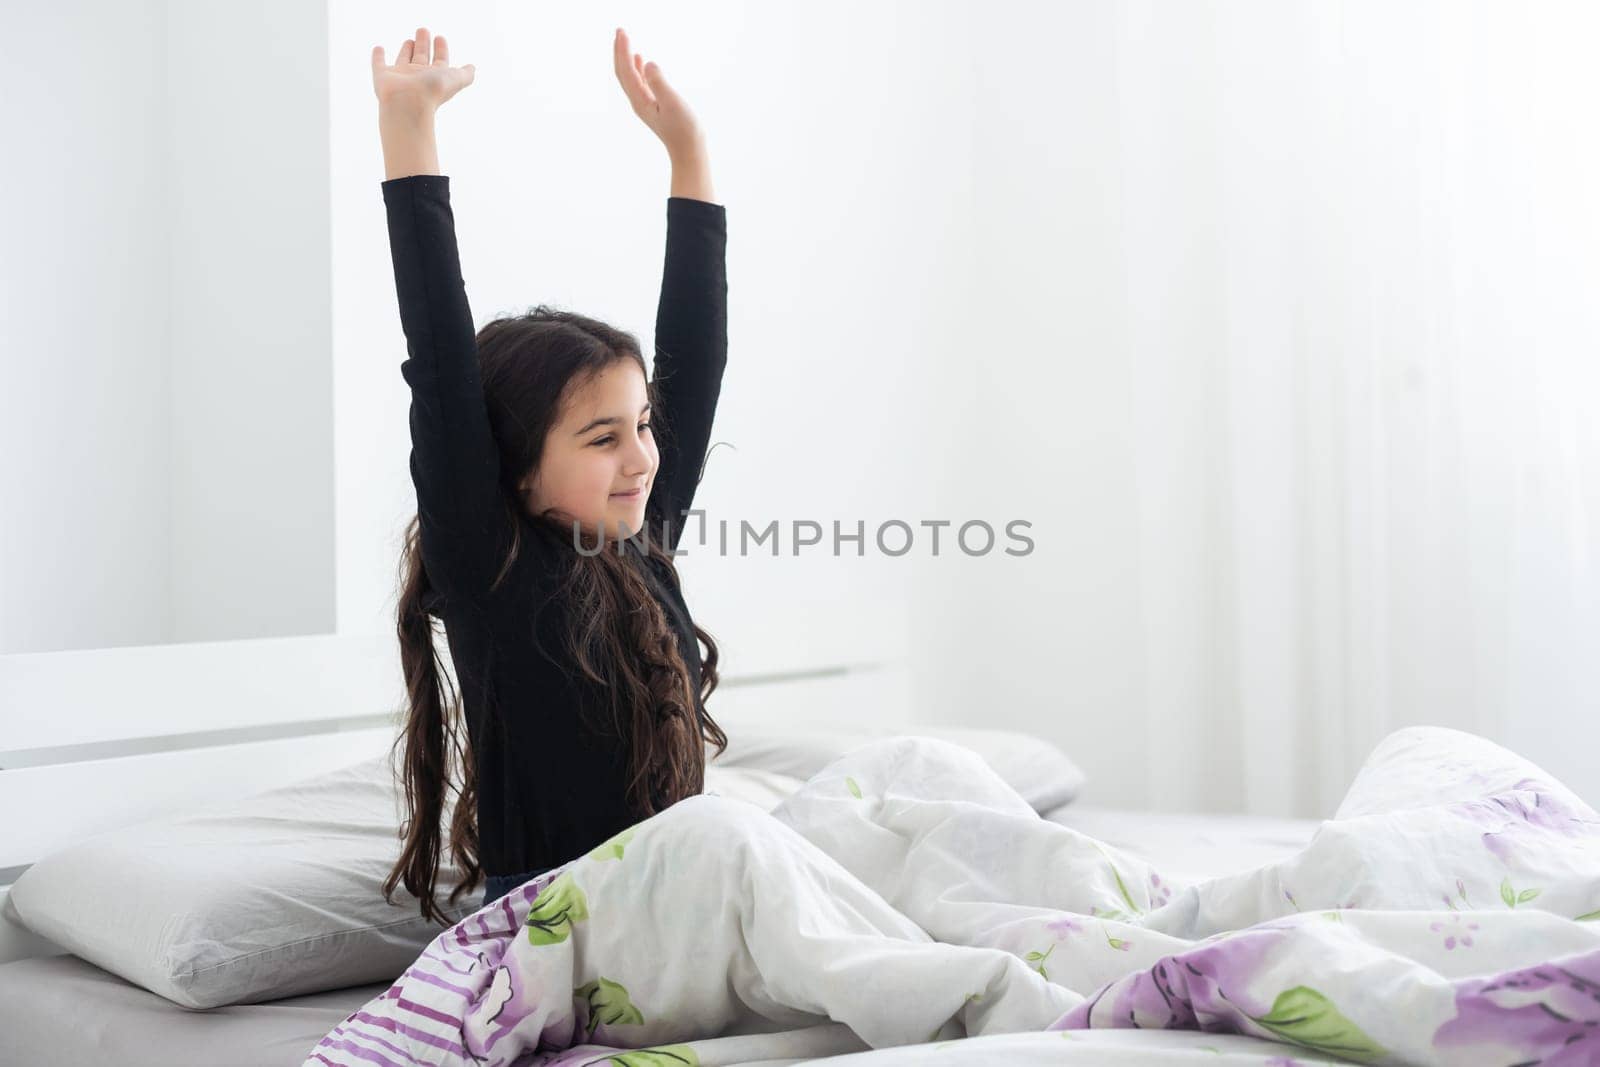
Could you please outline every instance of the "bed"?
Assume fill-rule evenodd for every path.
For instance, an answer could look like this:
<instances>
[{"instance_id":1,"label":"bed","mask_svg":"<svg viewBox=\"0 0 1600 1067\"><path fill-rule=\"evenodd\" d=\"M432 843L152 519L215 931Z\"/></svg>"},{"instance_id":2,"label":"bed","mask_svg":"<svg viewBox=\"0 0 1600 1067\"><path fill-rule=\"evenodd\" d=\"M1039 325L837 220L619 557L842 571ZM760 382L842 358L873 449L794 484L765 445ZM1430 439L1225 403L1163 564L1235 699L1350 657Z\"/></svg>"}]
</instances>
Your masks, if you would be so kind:
<instances>
[{"instance_id":1,"label":"bed","mask_svg":"<svg viewBox=\"0 0 1600 1067\"><path fill-rule=\"evenodd\" d=\"M69 954L0 964L0 1030L10 1064L161 1064L165 1067L299 1067L309 1050L343 1018L386 988L384 982L258 1004L194 1011L181 1007ZM1312 821L1233 816L1158 814L1068 805L1047 812L1046 817L1199 875L1221 873L1284 857L1306 843L1317 824ZM1108 1031L1080 1036L1071 1052L1087 1062L1106 1063L1109 1056L1161 1057L1161 1062L1219 1062L1214 1049L1228 1048L1258 1056L1282 1048L1252 1039L1207 1034ZM1057 1033L977 1039L1011 1062L1025 1062L1032 1051L1049 1064L1067 1062ZM842 1048L861 1047L841 1033Z\"/></svg>"},{"instance_id":2,"label":"bed","mask_svg":"<svg viewBox=\"0 0 1600 1067\"><path fill-rule=\"evenodd\" d=\"M1076 1006L1047 1025L923 1029L897 1043L864 1039L841 995L800 1024L696 1031L695 1059L635 1058L623 1062L900 1067L934 1057L964 1064L1265 1063L1291 1052L1296 1063L1341 1062L1330 1046L1370 1062L1512 1062L1555 1041L1574 1064L1600 1028L1600 816L1534 766L1478 737L1430 727L1400 730L1377 746L1339 810L1323 821L1109 809L1079 799L1066 757L1007 768L979 730L917 722L898 620L860 604L845 624L815 629L800 610L722 640L728 669L714 700L734 746L708 774L708 791L725 793L709 810L805 831L808 803L886 818L884 769L924 756L943 761L932 799L965 803L980 832L958 850L973 862L999 833L1045 837L1078 853L1069 877L1038 881L1076 893L1098 879L1100 901L1141 898L1138 920L1079 901L1050 905L1093 929L1067 953L1022 966L1025 945L993 940L978 948L1044 988L1075 990ZM414 944L388 944L383 974L308 988L302 992L191 1003L151 981L133 981L138 945L112 967L86 929L134 920L149 931L231 907L152 897L96 860L107 837L130 840L182 812L222 812L366 767L390 748L399 671L387 638L328 636L0 657L0 702L12 713L0 773L0 1064L296 1065L422 966ZM1248 1021L1203 1010L1204 982L1153 998L1147 972L1173 962L1226 972L1234 995L1274 981ZM84 898L83 929L29 927L17 907L33 885ZM241 841L225 838L161 861L177 899L196 859L226 868L249 859ZM607 867L632 893L611 916L657 894L648 839L627 844L632 860ZM884 890L880 902L930 931L935 952L980 943L934 932L942 918ZM261 819L293 852L298 834L315 832L314 804ZM833 736L877 737L816 771L829 749L793 723ZM552 882L527 884L509 929L516 943ZM723 870L724 879L666 889L731 900L743 876ZM776 883L762 901L809 892L823 902L847 886ZM1241 945L1240 930L1277 953L1272 963L1222 958ZM879 891L843 838L827 854ZM588 922L586 951L635 932ZM919 891L962 883L908 874L902 887ZM373 818L371 839L392 845L394 822ZM1165 907L1170 882L1179 885L1195 908ZM614 842L573 862L592 875ZM565 1063L607 1062L584 1047ZM909 1008L872 1006L890 1024ZM371 1062L375 1045L354 1046L356 1061ZM1030 754L1054 748L1017 734ZM966 974L948 982L959 1005ZM1548 985L1551 973L1574 976L1560 989ZM648 950L641 963L682 957ZM1118 935L1140 940L1138 961ZM590 908L607 889L590 881Z\"/></svg>"}]
</instances>

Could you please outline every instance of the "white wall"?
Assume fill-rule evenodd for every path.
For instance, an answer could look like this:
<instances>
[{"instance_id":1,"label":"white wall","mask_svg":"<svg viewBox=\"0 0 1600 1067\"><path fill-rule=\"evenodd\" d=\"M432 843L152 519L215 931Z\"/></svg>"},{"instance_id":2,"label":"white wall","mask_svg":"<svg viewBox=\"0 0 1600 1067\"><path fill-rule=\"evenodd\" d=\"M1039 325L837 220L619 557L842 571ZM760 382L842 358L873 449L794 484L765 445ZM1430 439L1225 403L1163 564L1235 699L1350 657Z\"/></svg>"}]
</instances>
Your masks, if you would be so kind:
<instances>
[{"instance_id":1,"label":"white wall","mask_svg":"<svg viewBox=\"0 0 1600 1067\"><path fill-rule=\"evenodd\" d=\"M451 176L465 275L477 322L547 301L607 318L651 342L669 176L662 148L629 111L609 67L611 30L620 23L686 94L708 130L718 199L729 211L730 371L699 504L728 522L1031 521L1032 555L930 553L924 530L910 556L728 558L693 546L681 566L698 622L721 637L812 605L889 596L906 605L921 720L1025 729L1060 743L1087 769L1094 803L1324 814L1366 748L1395 725L1445 720L1504 741L1594 797L1593 556L1597 430L1580 354L1597 331L1583 297L1597 273L1583 191L1597 161L1568 130L1587 98L1564 7L1542 24L1474 7L1438 36L1442 5L1382 9L1256 4L621 4L543 9L343 1L284 9L186 7L172 24L105 11L90 45L41 12L22 28L77 72L32 110L12 110L13 142L39 146L36 167L6 169L8 224L34 256L5 258L7 368L22 388L0 391L6 455L66 455L67 471L93 475L95 496L73 495L71 478L9 462L0 492L67 520L5 523L3 602L41 605L2 620L17 651L90 617L104 624L86 645L184 639L202 624L200 603L255 605L259 633L317 632L334 581L340 634L391 633L400 534L412 511L401 334L385 231L369 51L429 25L479 76L440 116L441 169ZM126 40L169 56L177 81L133 79L110 100L97 74ZM169 518L123 518L112 543L81 536L124 497L170 498ZM281 82L241 81L227 41L247 38L273 56ZM116 448L74 446L83 414L110 428ZM228 544L239 573L192 562L212 544ZM157 637L149 608L171 589L173 609ZM140 209L160 199L174 223Z\"/></svg>"},{"instance_id":2,"label":"white wall","mask_svg":"<svg viewBox=\"0 0 1600 1067\"><path fill-rule=\"evenodd\" d=\"M7 252L1 260L6 386L0 393L0 493L8 513L0 538L0 654L326 632L333 624L325 4L316 0L262 7L173 2L32 5L8 11L7 29L22 46L5 66L5 141L13 150L1 177Z\"/></svg>"},{"instance_id":3,"label":"white wall","mask_svg":"<svg viewBox=\"0 0 1600 1067\"><path fill-rule=\"evenodd\" d=\"M184 0L168 5L167 54L171 184L170 342L172 355L172 611L170 641L329 633L335 631L333 423L331 328L333 299L327 133L327 0L253 5Z\"/></svg>"},{"instance_id":4,"label":"white wall","mask_svg":"<svg viewBox=\"0 0 1600 1067\"><path fill-rule=\"evenodd\" d=\"M1579 228L1553 253L1564 214L1583 199L1576 180L1539 216L1520 210L1552 174L1582 174L1562 152L1582 123L1582 68L1560 16L1537 24L1507 9L1416 3L1400 11L1254 3L749 5L720 2L549 9L490 3L459 11L367 2L333 5L331 39L339 435L341 628L389 625L400 529L414 507L407 475L402 347L388 263L367 53L429 25L479 76L440 116L441 168L451 175L466 278L478 321L548 300L615 320L648 340L659 276L667 170L660 147L628 111L609 67L610 32L619 23L684 91L709 131L718 198L729 206L730 365L713 453L700 499L714 518L772 520L1030 521L1034 552L1020 558L918 548L908 557L693 558L682 563L696 617L715 634L805 601L885 591L907 605L921 720L1025 729L1063 745L1090 773L1089 800L1110 805L1327 814L1363 756L1388 730L1423 721L1475 730L1525 752L1590 796L1598 783L1583 738L1595 612L1582 608L1596 444L1578 407L1593 323L1535 294L1596 272ZM1536 362L1546 411L1518 391L1478 405L1516 375L1518 341L1485 293L1517 288L1518 305L1542 324ZM1563 495L1541 499L1498 479L1493 439ZM1517 444L1554 415L1558 397L1565 440ZM1527 248L1547 249L1560 258L1517 263ZM1520 544L1550 545L1539 566Z\"/></svg>"},{"instance_id":5,"label":"white wall","mask_svg":"<svg viewBox=\"0 0 1600 1067\"><path fill-rule=\"evenodd\" d=\"M944 432L938 509L954 516L1026 518L1036 547L1028 557L953 557L929 566L920 592L915 643L926 651L918 673L931 720L1025 730L1050 739L1072 755L1090 776L1085 797L1098 803L1140 806L1148 799L1148 735L1144 727L1136 520L1128 457L1132 433L1119 259L1122 225L1115 107L1116 53L1109 45L1115 5L964 4L950 26L967 50L972 71L968 112L951 120L970 122L971 211L955 332L958 356L943 372L933 406ZM953 73L937 62L928 67L941 81Z\"/></svg>"},{"instance_id":6,"label":"white wall","mask_svg":"<svg viewBox=\"0 0 1600 1067\"><path fill-rule=\"evenodd\" d=\"M973 278L968 350L985 356L982 386L940 401L973 429L948 469L961 506L1031 501L1041 548L1025 568L967 567L944 612L918 615L939 646L919 673L940 718L1016 724L1059 740L1087 769L1091 802L1326 816L1373 744L1393 729L1422 722L1479 732L1528 756L1594 802L1600 795L1600 370L1594 292L1600 281L1600 158L1590 108L1600 79L1585 49L1600 28L1592 4L1417 3L1121 2L964 4L977 69Z\"/></svg>"},{"instance_id":7,"label":"white wall","mask_svg":"<svg viewBox=\"0 0 1600 1067\"><path fill-rule=\"evenodd\" d=\"M340 3L332 7L331 45L339 459L341 628L391 627L401 531L416 506L407 468L407 391L398 369L404 356L381 200L382 163L368 63L371 46L382 43L389 59L419 24L448 37L454 62L476 64L477 80L440 111L441 170L450 175L465 280L477 323L545 301L580 310L633 330L649 352L661 274L669 166L661 145L630 111L610 65L611 34L619 23L684 92L708 131L717 197L729 210L730 359L714 440L697 503L734 526L865 520L869 532L885 519L933 517L933 492L952 446L950 406L938 398L966 389L972 375L955 328L968 315L967 71L959 24L917 17L911 4L785 7L730 4L532 8L506 2L444 12L423 4ZM680 566L697 620L715 636L801 603L903 593L914 581L915 558L837 557L813 548L777 559L718 555L686 541ZM908 79L897 72L924 63L954 64L955 76Z\"/></svg>"},{"instance_id":8,"label":"white wall","mask_svg":"<svg viewBox=\"0 0 1600 1067\"><path fill-rule=\"evenodd\" d=\"M168 630L169 539L167 281L166 160L153 146L165 146L169 127L164 101L164 62L134 67L113 94L99 76L123 50L156 57L165 54L165 26L157 4L103 4L90 16L40 5L10 12L12 30L31 43L5 65L5 141L20 148L0 174L6 250L0 260L6 384L0 395L0 494L7 510L0 537L0 653L162 640ZM99 30L89 35L81 27L92 20Z\"/></svg>"}]
</instances>

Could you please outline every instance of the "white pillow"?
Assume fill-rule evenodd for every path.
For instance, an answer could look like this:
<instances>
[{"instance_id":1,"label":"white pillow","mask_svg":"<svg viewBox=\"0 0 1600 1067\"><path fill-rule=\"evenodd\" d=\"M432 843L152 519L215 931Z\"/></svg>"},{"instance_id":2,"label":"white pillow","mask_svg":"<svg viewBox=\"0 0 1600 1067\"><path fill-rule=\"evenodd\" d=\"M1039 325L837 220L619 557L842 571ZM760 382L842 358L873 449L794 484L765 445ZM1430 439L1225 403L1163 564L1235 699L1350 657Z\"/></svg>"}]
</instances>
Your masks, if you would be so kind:
<instances>
[{"instance_id":1,"label":"white pillow","mask_svg":"<svg viewBox=\"0 0 1600 1067\"><path fill-rule=\"evenodd\" d=\"M400 854L398 792L385 755L264 792L203 815L163 818L85 839L35 862L14 884L8 898L22 924L88 961L185 1007L202 1008L260 1001L398 977L442 927L423 921L416 899L397 886L394 906L384 903L380 886ZM436 894L442 902L460 881L459 871L444 857ZM466 893L448 913L461 917L479 908L482 886Z\"/></svg>"},{"instance_id":2,"label":"white pillow","mask_svg":"<svg viewBox=\"0 0 1600 1067\"><path fill-rule=\"evenodd\" d=\"M262 1001L393 979L406 970L441 928L422 919L415 899L398 887L393 905L384 903L380 887L399 855L400 796L386 755L266 791L206 814L155 820L85 839L35 862L12 886L6 907L23 925L91 963L186 1007L201 1009ZM898 732L780 731L735 729L727 754L706 769L706 790L772 809L828 761L873 737ZM973 747L1036 809L1058 806L1076 794L1083 776L1059 750L1037 738L997 731L918 727L916 731ZM442 856L436 894L442 903L460 881L460 872ZM481 884L445 911L457 919L477 910L483 895Z\"/></svg>"},{"instance_id":3,"label":"white pillow","mask_svg":"<svg viewBox=\"0 0 1600 1067\"><path fill-rule=\"evenodd\" d=\"M1085 775L1061 749L1043 738L1021 732L949 726L862 726L847 730L807 727L735 727L729 731L729 748L709 766L756 768L805 780L842 754L875 738L901 734L932 737L956 743L977 752L1001 778L1042 815L1075 799L1085 783ZM715 747L707 747L708 758L715 753Z\"/></svg>"},{"instance_id":4,"label":"white pillow","mask_svg":"<svg viewBox=\"0 0 1600 1067\"><path fill-rule=\"evenodd\" d=\"M747 801L769 812L800 787L802 781L791 776L754 767L729 766L720 760L706 767L704 792Z\"/></svg>"},{"instance_id":5,"label":"white pillow","mask_svg":"<svg viewBox=\"0 0 1600 1067\"><path fill-rule=\"evenodd\" d=\"M397 886L394 906L384 903L380 887L399 855L400 795L384 755L354 765L275 788L205 815L165 818L85 839L35 862L11 887L7 908L24 926L100 967L188 1008L249 1003L393 979L409 967L442 927L423 921L415 898ZM760 770L708 767L706 789L771 808L800 784L789 777ZM442 904L460 881L460 871L444 856L436 893ZM484 892L481 884L445 911L458 919L478 909Z\"/></svg>"}]
</instances>

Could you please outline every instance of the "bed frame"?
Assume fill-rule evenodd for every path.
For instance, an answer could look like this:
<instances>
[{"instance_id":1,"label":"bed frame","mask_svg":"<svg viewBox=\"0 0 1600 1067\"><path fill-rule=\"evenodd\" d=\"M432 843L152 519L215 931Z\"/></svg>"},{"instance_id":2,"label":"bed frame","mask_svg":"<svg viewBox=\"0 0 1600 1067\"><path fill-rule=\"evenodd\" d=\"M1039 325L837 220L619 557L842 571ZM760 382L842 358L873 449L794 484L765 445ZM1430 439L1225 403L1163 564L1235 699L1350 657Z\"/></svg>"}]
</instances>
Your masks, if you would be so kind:
<instances>
[{"instance_id":1,"label":"bed frame","mask_svg":"<svg viewBox=\"0 0 1600 1067\"><path fill-rule=\"evenodd\" d=\"M0 656L0 706L5 726L0 749L0 963L66 951L20 926L5 903L10 886L34 861L82 839L142 821L193 811L381 755L393 744L404 696L394 636L334 634ZM901 607L889 601L864 601L817 611L764 612L759 619L724 623L715 633L721 654L720 683L708 706L723 727L795 724L838 727L911 723L912 702L907 663L907 620ZM436 645L448 666L449 652L441 636Z\"/></svg>"}]
</instances>

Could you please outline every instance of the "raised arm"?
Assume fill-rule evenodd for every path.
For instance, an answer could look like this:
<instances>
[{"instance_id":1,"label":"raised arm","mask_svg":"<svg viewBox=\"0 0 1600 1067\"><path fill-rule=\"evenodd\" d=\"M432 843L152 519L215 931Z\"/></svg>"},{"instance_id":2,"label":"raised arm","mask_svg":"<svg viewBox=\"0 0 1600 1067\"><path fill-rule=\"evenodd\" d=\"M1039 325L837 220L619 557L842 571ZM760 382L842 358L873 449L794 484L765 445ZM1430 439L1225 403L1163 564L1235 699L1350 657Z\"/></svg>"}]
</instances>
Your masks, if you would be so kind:
<instances>
[{"instance_id":1,"label":"raised arm","mask_svg":"<svg viewBox=\"0 0 1600 1067\"><path fill-rule=\"evenodd\" d=\"M656 65L631 52L626 32L617 29L613 49L614 71L634 112L663 143L672 165L664 268L656 322L654 379L657 391L660 460L648 508L657 522L665 521L668 546L676 547L687 524L684 514L692 505L707 450L727 357L726 209L714 200L706 139L690 108Z\"/></svg>"},{"instance_id":2,"label":"raised arm","mask_svg":"<svg viewBox=\"0 0 1600 1067\"><path fill-rule=\"evenodd\" d=\"M675 548L689 522L684 515L691 509L708 447L727 357L727 289L725 263L726 227L724 206L691 198L672 196L667 201L668 225L662 283L656 319L654 378L660 410L655 414L666 427L657 437L660 460L651 496L651 511L666 523L668 545Z\"/></svg>"},{"instance_id":3,"label":"raised arm","mask_svg":"<svg viewBox=\"0 0 1600 1067\"><path fill-rule=\"evenodd\" d=\"M486 593L502 547L498 455L489 426L478 367L474 325L461 273L447 178L439 172L433 119L437 107L472 80L472 67L450 68L445 38L435 39L430 62L428 32L424 29L401 47L393 67L384 64L381 46L373 51L373 72L387 177L382 185L400 316L408 353L400 369L410 388L411 475L416 489L422 554L430 578L447 600L472 599Z\"/></svg>"}]
</instances>

